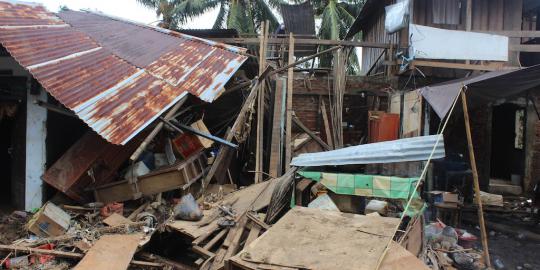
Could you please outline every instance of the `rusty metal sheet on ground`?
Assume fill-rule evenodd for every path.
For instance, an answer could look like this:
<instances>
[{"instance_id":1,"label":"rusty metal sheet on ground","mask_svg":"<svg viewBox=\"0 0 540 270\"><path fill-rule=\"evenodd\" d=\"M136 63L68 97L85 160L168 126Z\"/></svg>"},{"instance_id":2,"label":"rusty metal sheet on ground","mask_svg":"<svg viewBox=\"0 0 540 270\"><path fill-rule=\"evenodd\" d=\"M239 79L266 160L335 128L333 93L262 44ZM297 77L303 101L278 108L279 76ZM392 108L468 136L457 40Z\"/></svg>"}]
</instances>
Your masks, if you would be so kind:
<instances>
[{"instance_id":1,"label":"rusty metal sheet on ground","mask_svg":"<svg viewBox=\"0 0 540 270\"><path fill-rule=\"evenodd\" d=\"M142 234L133 234L129 235L105 235L100 238L88 252L86 255L73 269L78 270L93 270L98 269L119 270L123 270L127 269L142 237Z\"/></svg>"}]
</instances>

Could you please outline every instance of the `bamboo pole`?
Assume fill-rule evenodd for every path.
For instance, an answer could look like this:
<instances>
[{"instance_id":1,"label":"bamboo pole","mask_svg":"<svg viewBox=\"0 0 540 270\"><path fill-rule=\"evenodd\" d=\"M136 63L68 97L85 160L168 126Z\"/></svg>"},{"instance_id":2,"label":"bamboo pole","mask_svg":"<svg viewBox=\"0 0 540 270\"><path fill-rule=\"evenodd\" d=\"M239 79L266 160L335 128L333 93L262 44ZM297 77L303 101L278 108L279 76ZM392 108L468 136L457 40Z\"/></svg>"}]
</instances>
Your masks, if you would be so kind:
<instances>
[{"instance_id":1,"label":"bamboo pole","mask_svg":"<svg viewBox=\"0 0 540 270\"><path fill-rule=\"evenodd\" d=\"M292 152L291 147L292 141L291 136L292 138L292 105L293 91L294 73L292 65L287 71L287 84L286 93L287 97L286 102L286 125L285 129L286 133L285 138L285 170L288 170L290 168L290 164L292 157ZM293 34L294 33L289 33L288 65L292 64L294 61L295 40Z\"/></svg>"},{"instance_id":2,"label":"bamboo pole","mask_svg":"<svg viewBox=\"0 0 540 270\"><path fill-rule=\"evenodd\" d=\"M483 208L480 193L479 179L472 140L468 109L466 95L464 91L461 91L461 97L463 109L465 126L466 133L467 139L470 162L471 167L473 175L473 181L474 185L475 197L477 204L479 223L481 234L481 238L485 263L487 267L491 267L487 236L485 222L483 214Z\"/></svg>"}]
</instances>

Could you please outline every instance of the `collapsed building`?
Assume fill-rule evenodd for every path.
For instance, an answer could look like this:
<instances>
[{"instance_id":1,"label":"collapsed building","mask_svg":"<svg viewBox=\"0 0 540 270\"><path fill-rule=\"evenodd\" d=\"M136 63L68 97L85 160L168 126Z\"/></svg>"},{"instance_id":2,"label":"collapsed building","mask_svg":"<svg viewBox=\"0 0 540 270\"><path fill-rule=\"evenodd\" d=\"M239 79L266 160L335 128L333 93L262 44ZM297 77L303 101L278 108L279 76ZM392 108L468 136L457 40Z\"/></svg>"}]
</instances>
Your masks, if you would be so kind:
<instances>
[{"instance_id":1,"label":"collapsed building","mask_svg":"<svg viewBox=\"0 0 540 270\"><path fill-rule=\"evenodd\" d=\"M498 262L489 255L487 228L506 228L484 220L485 213L515 213L525 220L535 215L532 201L538 176L538 129L537 89L540 84L536 45L539 5L532 1L443 0L439 1L367 1L343 41L316 39L313 10L309 2L281 7L286 32L271 34L263 23L258 36L240 35L235 30L168 30L89 11L63 10L55 14L36 4L0 0L0 73L3 181L2 204L16 210L5 220L26 226L17 235L0 238L0 252L7 254L1 265L90 269L164 268L171 269L482 269ZM351 51L362 47L362 76L348 74L346 68ZM478 237L461 227L463 220L479 225ZM331 56L332 67L314 67L317 60Z\"/></svg>"}]
</instances>

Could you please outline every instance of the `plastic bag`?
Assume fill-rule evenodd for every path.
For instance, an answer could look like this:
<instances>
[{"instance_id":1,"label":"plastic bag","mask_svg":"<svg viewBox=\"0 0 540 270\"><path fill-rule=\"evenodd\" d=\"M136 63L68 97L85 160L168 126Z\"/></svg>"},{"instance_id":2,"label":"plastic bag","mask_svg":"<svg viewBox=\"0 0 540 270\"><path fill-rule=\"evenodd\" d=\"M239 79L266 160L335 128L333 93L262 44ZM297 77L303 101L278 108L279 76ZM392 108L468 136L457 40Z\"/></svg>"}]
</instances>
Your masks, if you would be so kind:
<instances>
[{"instance_id":1,"label":"plastic bag","mask_svg":"<svg viewBox=\"0 0 540 270\"><path fill-rule=\"evenodd\" d=\"M174 208L174 215L175 219L185 220L190 221L197 221L203 218L203 214L198 204L194 198L191 194L188 194L183 196L178 204Z\"/></svg>"},{"instance_id":2,"label":"plastic bag","mask_svg":"<svg viewBox=\"0 0 540 270\"><path fill-rule=\"evenodd\" d=\"M385 28L388 33L391 34L407 26L408 22L409 12L409 4L410 0L405 0L398 3L391 5L385 7L386 13L385 24Z\"/></svg>"}]
</instances>

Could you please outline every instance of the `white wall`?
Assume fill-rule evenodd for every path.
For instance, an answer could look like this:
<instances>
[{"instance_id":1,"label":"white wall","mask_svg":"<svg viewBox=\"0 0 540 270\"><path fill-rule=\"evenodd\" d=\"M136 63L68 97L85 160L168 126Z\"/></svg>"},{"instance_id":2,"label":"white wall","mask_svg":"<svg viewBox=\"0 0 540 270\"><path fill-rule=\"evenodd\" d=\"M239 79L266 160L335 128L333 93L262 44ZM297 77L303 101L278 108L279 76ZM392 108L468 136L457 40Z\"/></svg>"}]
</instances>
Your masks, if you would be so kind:
<instances>
[{"instance_id":1,"label":"white wall","mask_svg":"<svg viewBox=\"0 0 540 270\"><path fill-rule=\"evenodd\" d=\"M28 90L27 101L27 112L26 135L26 174L25 197L25 210L29 210L41 207L43 198L43 182L40 177L42 176L45 171L46 159L46 146L45 141L47 132L46 130L47 110L44 108L33 103L38 100L47 101L47 94L42 88L39 95L31 95Z\"/></svg>"}]
</instances>

